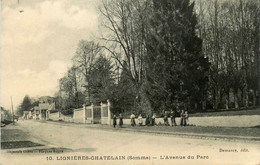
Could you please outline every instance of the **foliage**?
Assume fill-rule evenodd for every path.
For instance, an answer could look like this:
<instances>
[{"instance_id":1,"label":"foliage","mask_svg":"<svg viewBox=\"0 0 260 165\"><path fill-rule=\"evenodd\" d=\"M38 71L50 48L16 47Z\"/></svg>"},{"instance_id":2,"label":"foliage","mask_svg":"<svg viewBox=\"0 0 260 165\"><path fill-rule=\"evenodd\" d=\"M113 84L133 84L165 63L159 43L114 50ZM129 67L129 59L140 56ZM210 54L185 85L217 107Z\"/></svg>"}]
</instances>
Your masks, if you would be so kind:
<instances>
[{"instance_id":1,"label":"foliage","mask_svg":"<svg viewBox=\"0 0 260 165\"><path fill-rule=\"evenodd\" d=\"M67 110L80 107L84 104L89 104L93 103L97 105L109 99L112 104L112 113L144 113L148 114L153 111L159 113L180 107L190 110L213 106L214 109L254 105L256 106L260 91L259 84L260 75L259 62L259 4L253 0L241 1L196 0L191 2L190 0L103 0L100 9L102 25L102 32L100 40L94 41L81 40L73 58L73 67L69 69L66 75L60 79L60 88L56 95L57 106L64 110Z\"/></svg>"},{"instance_id":2,"label":"foliage","mask_svg":"<svg viewBox=\"0 0 260 165\"><path fill-rule=\"evenodd\" d=\"M92 103L97 104L98 104L103 101L104 102L105 101L112 96L112 92L114 87L114 81L112 71L112 66L109 60L102 56L100 56L95 62L95 63L92 69L89 74L89 75L91 78L89 81L89 87L90 99Z\"/></svg>"},{"instance_id":3,"label":"foliage","mask_svg":"<svg viewBox=\"0 0 260 165\"><path fill-rule=\"evenodd\" d=\"M23 100L21 104L20 105L17 110L17 114L20 116L22 116L24 111L28 111L31 110L32 106L31 100L29 96L27 95L26 95Z\"/></svg>"},{"instance_id":4,"label":"foliage","mask_svg":"<svg viewBox=\"0 0 260 165\"><path fill-rule=\"evenodd\" d=\"M222 105L224 104L226 109L231 108L238 108L242 106L248 107L250 102L255 106L256 104L257 91L259 91L259 69L258 59L259 49L259 26L260 20L258 16L260 12L259 2L253 0L243 1L242 0L236 1L225 1L221 2L216 0L197 1L197 9L199 21L199 34L203 40L203 53L209 58L211 65L209 75L209 88L208 90L211 103L215 109L224 108ZM253 98L249 100L250 91L253 91ZM230 107L231 103L235 105Z\"/></svg>"},{"instance_id":5,"label":"foliage","mask_svg":"<svg viewBox=\"0 0 260 165\"><path fill-rule=\"evenodd\" d=\"M92 100L91 99L90 92L90 88L89 84L91 79L90 74L91 76L91 72L95 64L96 59L97 59L101 50L100 46L96 43L93 41L81 40L78 45L75 55L72 60L73 60L74 66L77 70L79 75L78 84L86 89L83 91L84 95L88 98L86 98L87 104L91 104Z\"/></svg>"},{"instance_id":6,"label":"foliage","mask_svg":"<svg viewBox=\"0 0 260 165\"><path fill-rule=\"evenodd\" d=\"M85 101L85 97L81 91L79 90L78 81L77 71L75 67L73 67L69 69L66 75L59 80L59 84L60 88L59 92L58 92L55 100L57 101L57 106L63 110L70 110L72 113L72 109L81 107L84 103Z\"/></svg>"},{"instance_id":7,"label":"foliage","mask_svg":"<svg viewBox=\"0 0 260 165\"><path fill-rule=\"evenodd\" d=\"M198 102L204 98L205 92L205 85L207 81L207 72L209 64L206 58L203 57L201 50L202 43L201 39L197 37L195 33L196 25L196 17L193 11L194 3L190 3L189 0L180 1L176 0L158 0L154 2L154 15L151 21L151 29L148 35L147 44L146 69L147 69L146 74L146 90L155 111L162 111L171 109L177 106L176 104L188 105L192 100Z\"/></svg>"},{"instance_id":8,"label":"foliage","mask_svg":"<svg viewBox=\"0 0 260 165\"><path fill-rule=\"evenodd\" d=\"M126 113L130 114L130 113L135 111L135 105L133 105L135 101L135 88L133 83L129 77L127 70L123 69L120 75L120 79L118 83L119 84L115 84L113 91L112 97L110 98L112 103L112 110L111 108L112 113L118 113L116 114L122 113Z\"/></svg>"}]
</instances>

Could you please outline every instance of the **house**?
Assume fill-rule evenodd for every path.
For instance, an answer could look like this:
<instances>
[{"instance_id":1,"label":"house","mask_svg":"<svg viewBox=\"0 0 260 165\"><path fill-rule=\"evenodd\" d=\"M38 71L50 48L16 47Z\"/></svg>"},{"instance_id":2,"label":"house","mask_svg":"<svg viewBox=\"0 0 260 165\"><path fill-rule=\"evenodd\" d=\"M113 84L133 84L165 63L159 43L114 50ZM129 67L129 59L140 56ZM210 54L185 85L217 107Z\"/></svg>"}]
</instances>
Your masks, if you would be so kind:
<instances>
[{"instance_id":1,"label":"house","mask_svg":"<svg viewBox=\"0 0 260 165\"><path fill-rule=\"evenodd\" d=\"M23 118L27 120L27 119L31 119L32 117L32 112L30 111L23 111Z\"/></svg>"},{"instance_id":2,"label":"house","mask_svg":"<svg viewBox=\"0 0 260 165\"><path fill-rule=\"evenodd\" d=\"M31 109L32 115L32 119L38 120L39 118L40 120L40 114L39 116L40 112L39 106L36 106Z\"/></svg>"},{"instance_id":3,"label":"house","mask_svg":"<svg viewBox=\"0 0 260 165\"><path fill-rule=\"evenodd\" d=\"M49 117L50 112L53 110L55 110L55 104L54 99L48 96L43 96L39 98L39 105L34 107L32 110L33 114L33 119L40 120L47 120Z\"/></svg>"},{"instance_id":4,"label":"house","mask_svg":"<svg viewBox=\"0 0 260 165\"><path fill-rule=\"evenodd\" d=\"M50 103L46 102L42 102L40 103L39 103L40 117L40 119L45 120L46 120L47 115L47 111L50 105Z\"/></svg>"},{"instance_id":5,"label":"house","mask_svg":"<svg viewBox=\"0 0 260 165\"><path fill-rule=\"evenodd\" d=\"M8 120L8 119L10 115L9 111L5 110L4 107L0 107L1 113L1 122L4 122L2 121Z\"/></svg>"},{"instance_id":6,"label":"house","mask_svg":"<svg viewBox=\"0 0 260 165\"><path fill-rule=\"evenodd\" d=\"M55 102L54 102L50 104L47 110L46 117L46 119L49 119L49 116L51 112L56 110L55 106Z\"/></svg>"}]
</instances>

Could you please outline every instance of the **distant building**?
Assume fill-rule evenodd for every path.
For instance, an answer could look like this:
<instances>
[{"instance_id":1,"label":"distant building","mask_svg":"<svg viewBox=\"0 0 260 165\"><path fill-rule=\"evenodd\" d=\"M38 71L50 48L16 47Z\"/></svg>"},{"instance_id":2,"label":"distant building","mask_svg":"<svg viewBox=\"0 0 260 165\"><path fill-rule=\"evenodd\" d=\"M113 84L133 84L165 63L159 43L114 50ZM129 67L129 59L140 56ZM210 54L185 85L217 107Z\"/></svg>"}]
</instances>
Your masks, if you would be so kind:
<instances>
[{"instance_id":1,"label":"distant building","mask_svg":"<svg viewBox=\"0 0 260 165\"><path fill-rule=\"evenodd\" d=\"M9 115L9 111L5 110L4 107L0 107L1 113L1 122L7 120L8 120Z\"/></svg>"},{"instance_id":2,"label":"distant building","mask_svg":"<svg viewBox=\"0 0 260 165\"><path fill-rule=\"evenodd\" d=\"M49 103L50 104L54 102L54 98L49 96L42 96L39 98L39 102L43 104L45 103Z\"/></svg>"},{"instance_id":3,"label":"distant building","mask_svg":"<svg viewBox=\"0 0 260 165\"><path fill-rule=\"evenodd\" d=\"M23 111L23 118L27 120L27 119L31 119L32 117L32 112L30 111Z\"/></svg>"},{"instance_id":4,"label":"distant building","mask_svg":"<svg viewBox=\"0 0 260 165\"><path fill-rule=\"evenodd\" d=\"M40 111L39 106L36 106L31 109L32 115L32 119L36 119L34 120L40 119Z\"/></svg>"},{"instance_id":5,"label":"distant building","mask_svg":"<svg viewBox=\"0 0 260 165\"><path fill-rule=\"evenodd\" d=\"M47 120L49 117L50 111L55 110L55 103L53 98L49 96L43 96L39 98L39 106L36 106L32 108L32 118L38 120Z\"/></svg>"}]
</instances>

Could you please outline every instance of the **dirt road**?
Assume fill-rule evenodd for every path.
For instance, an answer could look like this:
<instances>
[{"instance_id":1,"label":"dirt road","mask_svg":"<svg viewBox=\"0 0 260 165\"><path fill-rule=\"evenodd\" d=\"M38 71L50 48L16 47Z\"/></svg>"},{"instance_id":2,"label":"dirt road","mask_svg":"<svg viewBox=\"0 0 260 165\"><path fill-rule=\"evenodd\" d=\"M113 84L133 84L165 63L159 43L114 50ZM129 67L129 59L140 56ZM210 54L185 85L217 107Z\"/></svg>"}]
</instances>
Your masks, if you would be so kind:
<instances>
[{"instance_id":1,"label":"dirt road","mask_svg":"<svg viewBox=\"0 0 260 165\"><path fill-rule=\"evenodd\" d=\"M77 125L62 125L62 123L30 121L19 121L19 129L23 130L29 140L40 144L44 144L46 148L64 148L63 153L56 153L52 150L40 153L25 153L23 152L29 149L3 150L2 153L2 165L31 164L54 164L74 164L159 164L232 164L239 164L243 165L250 164L260 164L260 143L249 143L207 140L185 138L146 134L105 130L82 127L77 127ZM9 153L13 151L20 151L24 153Z\"/></svg>"}]
</instances>

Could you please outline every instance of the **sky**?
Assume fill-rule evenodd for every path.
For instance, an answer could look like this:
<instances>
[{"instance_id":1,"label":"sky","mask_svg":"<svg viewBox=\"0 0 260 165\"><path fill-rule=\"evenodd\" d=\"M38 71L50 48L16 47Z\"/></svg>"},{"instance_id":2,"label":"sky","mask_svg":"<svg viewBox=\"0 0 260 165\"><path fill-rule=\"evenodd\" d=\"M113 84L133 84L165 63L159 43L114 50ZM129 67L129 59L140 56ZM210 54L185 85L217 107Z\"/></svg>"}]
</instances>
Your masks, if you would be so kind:
<instances>
[{"instance_id":1,"label":"sky","mask_svg":"<svg viewBox=\"0 0 260 165\"><path fill-rule=\"evenodd\" d=\"M1 9L1 38L0 81L0 105L10 110L11 104L10 97L12 96L14 107L17 107L22 101L25 95L32 97L47 96L53 96L58 89L58 79L63 77L68 68L72 65L71 60L75 53L79 40L92 40L98 32L98 23L97 0L19 0L19 5L17 0L2 0Z\"/></svg>"}]
</instances>

